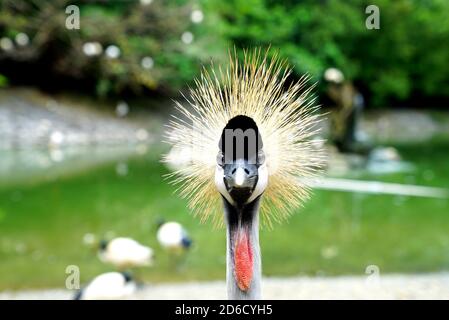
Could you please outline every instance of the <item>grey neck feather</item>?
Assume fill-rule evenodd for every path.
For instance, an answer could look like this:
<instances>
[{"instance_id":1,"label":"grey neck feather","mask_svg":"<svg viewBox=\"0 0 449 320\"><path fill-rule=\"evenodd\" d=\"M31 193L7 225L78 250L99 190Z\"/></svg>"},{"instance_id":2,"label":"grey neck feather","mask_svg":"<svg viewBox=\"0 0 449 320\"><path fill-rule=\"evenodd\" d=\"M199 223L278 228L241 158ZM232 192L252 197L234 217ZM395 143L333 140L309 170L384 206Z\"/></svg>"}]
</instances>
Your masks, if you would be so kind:
<instances>
[{"instance_id":1,"label":"grey neck feather","mask_svg":"<svg viewBox=\"0 0 449 320\"><path fill-rule=\"evenodd\" d=\"M257 198L248 206L242 209L238 209L229 204L225 199L224 202L224 207L227 232L227 275L226 275L228 299L235 300L248 300L261 299L261 256L259 242L259 206L260 198ZM251 218L250 236L253 252L253 275L250 288L246 291L241 291L237 284L234 275L234 266L232 260L231 230L231 228L229 221L229 216L232 214L237 214L244 215Z\"/></svg>"}]
</instances>

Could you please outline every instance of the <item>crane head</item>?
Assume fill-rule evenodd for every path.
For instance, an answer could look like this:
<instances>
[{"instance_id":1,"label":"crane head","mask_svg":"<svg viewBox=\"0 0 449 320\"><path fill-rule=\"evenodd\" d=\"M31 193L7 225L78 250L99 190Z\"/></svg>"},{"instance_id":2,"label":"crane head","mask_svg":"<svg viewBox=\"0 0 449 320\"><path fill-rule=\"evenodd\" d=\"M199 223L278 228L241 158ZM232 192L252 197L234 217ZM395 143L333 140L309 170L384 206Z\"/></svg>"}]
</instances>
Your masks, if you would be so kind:
<instances>
[{"instance_id":1,"label":"crane head","mask_svg":"<svg viewBox=\"0 0 449 320\"><path fill-rule=\"evenodd\" d=\"M281 222L297 209L309 196L311 188L302 181L318 176L325 163L325 154L321 139L315 137L320 130L320 117L313 92L313 86L309 82L310 77L304 76L297 81L290 83L291 67L278 54L260 49L244 51L243 61L230 52L229 61L224 67L204 69L201 76L196 82L196 87L191 90L186 104L176 103L176 107L180 114L174 116L169 125L167 140L172 146L172 151L163 158L175 170L167 175L177 187L180 195L189 199L189 207L203 222L211 218L218 226L223 226L223 216L219 214L223 198L235 208L256 204L256 199L260 199L261 224L271 227L274 222Z\"/></svg>"},{"instance_id":2,"label":"crane head","mask_svg":"<svg viewBox=\"0 0 449 320\"><path fill-rule=\"evenodd\" d=\"M223 130L219 144L219 151L217 155L217 164L215 174L215 183L217 188L224 198L234 206L241 207L259 197L266 188L268 180L268 175L266 166L262 140L255 121L248 116L238 115L228 122Z\"/></svg>"}]
</instances>

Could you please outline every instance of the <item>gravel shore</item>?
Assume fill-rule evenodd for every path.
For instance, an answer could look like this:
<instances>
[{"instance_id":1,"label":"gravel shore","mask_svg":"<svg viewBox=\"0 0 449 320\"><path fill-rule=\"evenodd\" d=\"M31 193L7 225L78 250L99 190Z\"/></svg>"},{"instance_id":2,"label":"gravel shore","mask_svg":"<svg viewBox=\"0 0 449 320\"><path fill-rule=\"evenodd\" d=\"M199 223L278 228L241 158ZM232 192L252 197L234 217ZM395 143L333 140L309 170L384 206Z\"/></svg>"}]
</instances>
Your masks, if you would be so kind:
<instances>
[{"instance_id":1,"label":"gravel shore","mask_svg":"<svg viewBox=\"0 0 449 320\"><path fill-rule=\"evenodd\" d=\"M268 299L449 299L449 273L435 273L431 274L407 275L384 275L375 278L368 276L315 277L267 278L263 279L263 298ZM214 281L212 282L194 282L178 284L168 284L146 285L130 299L186 299L190 300L205 299L226 299L225 281ZM38 290L28 291L6 292L0 293L0 300L5 299L71 299L74 293L67 290Z\"/></svg>"}]
</instances>

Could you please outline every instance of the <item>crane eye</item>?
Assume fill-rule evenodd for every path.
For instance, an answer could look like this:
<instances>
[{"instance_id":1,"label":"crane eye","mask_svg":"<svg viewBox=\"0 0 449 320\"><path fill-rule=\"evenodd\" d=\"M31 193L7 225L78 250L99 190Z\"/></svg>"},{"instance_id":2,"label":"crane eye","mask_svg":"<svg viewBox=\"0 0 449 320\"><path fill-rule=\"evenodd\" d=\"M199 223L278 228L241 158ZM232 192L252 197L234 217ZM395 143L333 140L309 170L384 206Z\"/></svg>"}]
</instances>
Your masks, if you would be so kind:
<instances>
[{"instance_id":1,"label":"crane eye","mask_svg":"<svg viewBox=\"0 0 449 320\"><path fill-rule=\"evenodd\" d=\"M219 151L216 158L217 164L221 166L224 166L225 162L224 155L222 151Z\"/></svg>"},{"instance_id":2,"label":"crane eye","mask_svg":"<svg viewBox=\"0 0 449 320\"><path fill-rule=\"evenodd\" d=\"M265 154L261 149L257 154L257 161L258 165L261 165L265 163Z\"/></svg>"}]
</instances>

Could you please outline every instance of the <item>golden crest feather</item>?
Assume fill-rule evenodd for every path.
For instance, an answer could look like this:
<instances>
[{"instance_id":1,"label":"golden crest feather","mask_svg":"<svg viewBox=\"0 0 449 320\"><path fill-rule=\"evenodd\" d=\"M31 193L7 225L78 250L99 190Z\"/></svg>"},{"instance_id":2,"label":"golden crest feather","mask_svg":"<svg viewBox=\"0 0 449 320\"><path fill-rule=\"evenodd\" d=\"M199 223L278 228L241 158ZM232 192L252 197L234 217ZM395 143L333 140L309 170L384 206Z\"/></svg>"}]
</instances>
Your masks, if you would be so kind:
<instances>
[{"instance_id":1,"label":"golden crest feather","mask_svg":"<svg viewBox=\"0 0 449 320\"><path fill-rule=\"evenodd\" d=\"M204 69L199 79L195 80L195 88L189 90L190 97L186 97L186 106L176 101L176 107L180 114L170 121L167 136L168 143L172 145L172 151L164 157L163 161L175 166L183 156L183 165L168 176L177 187L180 195L189 199L189 207L204 221L210 218L218 225L222 225L221 194L216 190L214 179L216 164L216 156L219 150L219 140L223 129L230 119L238 115L245 115L250 117L256 122L263 141L269 177L267 188L262 196L261 213L263 225L271 226L273 221L282 221L309 196L309 189L300 178L309 179L316 176L322 167L325 159L321 141L314 139L319 129L317 124L320 120L314 96L310 93L314 86L308 86L309 77L305 76L295 83L287 85L287 80L292 72L285 60L281 60L276 53L270 58L259 48L252 52L244 51L243 64L239 63L236 53L230 54L228 68L209 71Z\"/></svg>"}]
</instances>

